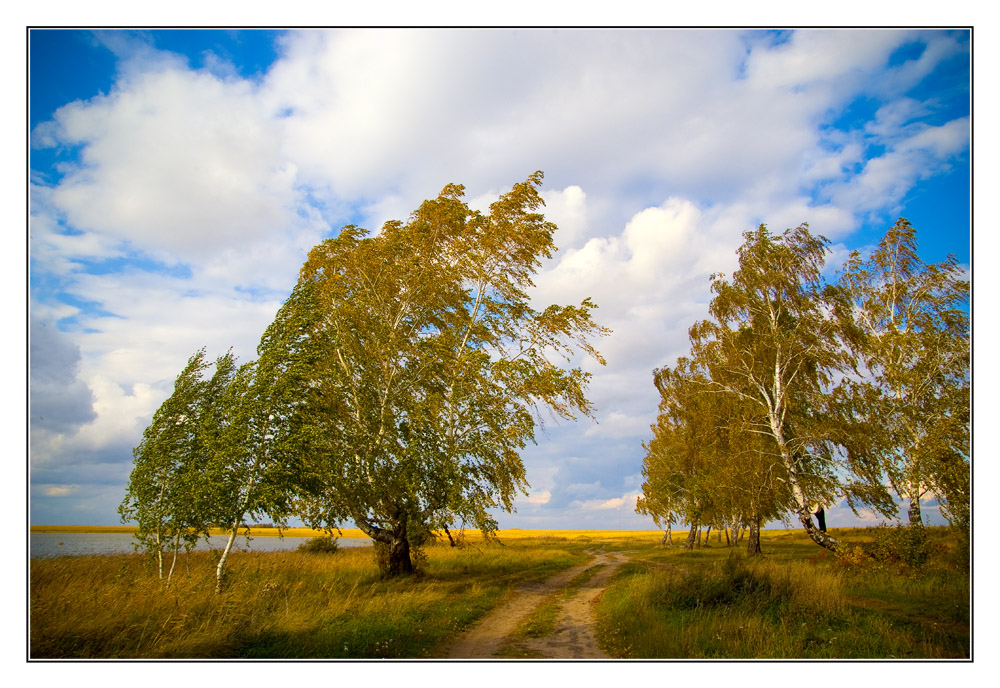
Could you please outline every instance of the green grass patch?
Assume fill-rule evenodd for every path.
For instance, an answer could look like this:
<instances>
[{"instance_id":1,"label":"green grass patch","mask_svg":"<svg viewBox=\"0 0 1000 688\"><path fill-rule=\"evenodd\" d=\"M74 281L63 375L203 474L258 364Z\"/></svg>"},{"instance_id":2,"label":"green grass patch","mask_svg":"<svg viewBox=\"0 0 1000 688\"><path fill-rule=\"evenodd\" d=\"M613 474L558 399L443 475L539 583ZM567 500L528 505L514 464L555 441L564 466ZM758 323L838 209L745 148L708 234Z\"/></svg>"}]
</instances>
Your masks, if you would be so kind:
<instances>
[{"instance_id":1,"label":"green grass patch","mask_svg":"<svg viewBox=\"0 0 1000 688\"><path fill-rule=\"evenodd\" d=\"M919 568L897 559L895 566L874 570L849 566L795 532L764 537L765 557L751 558L726 547L685 552L681 547L641 549L631 562L620 569L598 605L598 638L611 656L637 658L969 658L969 584L967 572L953 565L944 549L931 547ZM880 533L863 532L856 536L859 545L864 537L873 543ZM837 533L839 537L851 542L852 534ZM943 537L941 528L930 539Z\"/></svg>"}]
</instances>

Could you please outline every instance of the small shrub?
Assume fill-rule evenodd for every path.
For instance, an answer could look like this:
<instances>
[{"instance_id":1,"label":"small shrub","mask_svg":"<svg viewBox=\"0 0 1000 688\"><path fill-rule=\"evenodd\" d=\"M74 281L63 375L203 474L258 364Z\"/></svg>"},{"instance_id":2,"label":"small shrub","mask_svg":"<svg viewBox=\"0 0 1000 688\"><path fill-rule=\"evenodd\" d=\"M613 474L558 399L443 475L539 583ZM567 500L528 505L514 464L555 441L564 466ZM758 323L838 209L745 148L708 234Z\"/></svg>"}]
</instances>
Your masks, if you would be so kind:
<instances>
[{"instance_id":1,"label":"small shrub","mask_svg":"<svg viewBox=\"0 0 1000 688\"><path fill-rule=\"evenodd\" d=\"M904 526L898 525L892 529L886 526L874 529L874 540L870 547L872 557L879 561L890 563L900 563L917 569L926 562L930 554L931 549L925 529L920 526Z\"/></svg>"},{"instance_id":2,"label":"small shrub","mask_svg":"<svg viewBox=\"0 0 1000 688\"><path fill-rule=\"evenodd\" d=\"M856 546L845 546L838 549L836 553L838 565L851 569L880 569L889 566L900 566L919 569L926 563L933 550L932 544L929 540L926 529L920 526L901 526L890 527L884 525L866 529L866 533L872 537L872 541Z\"/></svg>"},{"instance_id":3,"label":"small shrub","mask_svg":"<svg viewBox=\"0 0 1000 688\"><path fill-rule=\"evenodd\" d=\"M339 549L338 539L333 536L322 536L309 539L297 547L298 551L306 553L319 554L335 554Z\"/></svg>"},{"instance_id":4,"label":"small shrub","mask_svg":"<svg viewBox=\"0 0 1000 688\"><path fill-rule=\"evenodd\" d=\"M858 545L843 545L837 549L835 553L836 559L835 563L837 567L850 570L857 569L866 569L871 567L875 563L873 558L869 556L865 549Z\"/></svg>"}]
</instances>

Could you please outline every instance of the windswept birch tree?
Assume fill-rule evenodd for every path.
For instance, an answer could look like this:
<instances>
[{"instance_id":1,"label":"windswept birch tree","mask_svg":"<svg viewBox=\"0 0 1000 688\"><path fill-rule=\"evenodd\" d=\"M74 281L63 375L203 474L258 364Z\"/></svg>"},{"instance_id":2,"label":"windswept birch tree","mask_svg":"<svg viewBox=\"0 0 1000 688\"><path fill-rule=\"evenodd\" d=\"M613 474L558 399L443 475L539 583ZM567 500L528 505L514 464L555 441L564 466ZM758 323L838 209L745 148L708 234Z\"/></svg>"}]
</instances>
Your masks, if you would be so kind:
<instances>
[{"instance_id":1,"label":"windswept birch tree","mask_svg":"<svg viewBox=\"0 0 1000 688\"><path fill-rule=\"evenodd\" d=\"M217 375L211 382L219 392L218 402L205 419L204 430L211 457L202 475L201 495L212 524L228 532L227 540L216 566L216 592L221 592L225 582L225 566L239 532L248 518L257 520L266 515L271 521L283 523L291 511L301 464L298 450L294 440L294 420L283 414L279 402L281 385L285 384L286 370L276 371L254 360L237 367L230 354L226 366L217 366Z\"/></svg>"},{"instance_id":2,"label":"windswept birch tree","mask_svg":"<svg viewBox=\"0 0 1000 688\"><path fill-rule=\"evenodd\" d=\"M805 224L774 237L762 224L756 231L744 233L744 242L738 251L739 267L729 281L719 274L712 277L711 319L697 323L691 328L692 356L703 362L708 371L707 390L730 395L754 411L751 415L757 419L748 429L767 438L770 460L761 468L787 485L792 499L792 508L805 531L817 544L832 550L840 544L835 538L818 528L812 519L812 504L828 502L843 493L853 505L860 500L884 511L891 509L891 499L879 488L879 465L868 456L837 443L839 424L830 422L832 393L838 374L851 369L854 359L844 341L854 333L844 329L841 305L825 287L821 278L828 240L812 235Z\"/></svg>"},{"instance_id":3,"label":"windswept birch tree","mask_svg":"<svg viewBox=\"0 0 1000 688\"><path fill-rule=\"evenodd\" d=\"M134 462L125 497L118 509L123 522L135 521L139 527L135 536L139 545L156 556L159 576L163 578L163 552L172 550L173 558L167 577L169 584L180 547L192 547L202 533L207 532L207 525L197 493L199 477L207 458L200 434L201 417L208 402L202 375L209 365L205 359L205 350L201 349L190 357L185 367L176 379L173 392L156 411L139 444L133 451Z\"/></svg>"},{"instance_id":4,"label":"windswept birch tree","mask_svg":"<svg viewBox=\"0 0 1000 688\"><path fill-rule=\"evenodd\" d=\"M375 541L383 570L391 576L412 571L411 553L436 530L460 521L490 533L497 528L491 509L513 510L513 498L528 487L519 453L533 439L540 409L546 408L562 419L593 414L585 392L590 375L572 364L577 353L603 361L589 339L605 332L592 320L593 302L534 310L527 295L533 273L554 250L553 233L557 228L540 214L539 171L494 202L487 213L471 210L462 200L464 187L449 184L436 199L424 202L406 222L387 222L376 237L351 225L311 250L297 285L260 344L261 362L288 367L298 386L285 398L287 411L300 422L298 433L307 462L301 476L302 516L311 526L328 527L351 520Z\"/></svg>"},{"instance_id":5,"label":"windswept birch tree","mask_svg":"<svg viewBox=\"0 0 1000 688\"><path fill-rule=\"evenodd\" d=\"M840 280L853 308L853 314L865 336L860 350L864 374L854 391L858 407L864 409L869 419L868 441L879 451L892 487L900 497L909 501L908 513L910 525L923 525L919 501L931 491L942 500L942 510L954 524L968 527L969 509L970 359L969 285L953 255L940 264L923 263L917 253L916 230L902 217L887 232L876 249L865 261L857 251L853 252Z\"/></svg>"}]
</instances>

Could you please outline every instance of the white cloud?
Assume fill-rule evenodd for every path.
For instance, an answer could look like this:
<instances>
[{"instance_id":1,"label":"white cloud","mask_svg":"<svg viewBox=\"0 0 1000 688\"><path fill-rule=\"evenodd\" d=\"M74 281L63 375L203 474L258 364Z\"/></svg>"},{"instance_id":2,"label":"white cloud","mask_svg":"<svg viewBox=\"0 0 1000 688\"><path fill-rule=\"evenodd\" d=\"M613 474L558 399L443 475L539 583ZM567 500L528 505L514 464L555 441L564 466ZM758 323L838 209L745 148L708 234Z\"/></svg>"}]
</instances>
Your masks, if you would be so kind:
<instances>
[{"instance_id":1,"label":"white cloud","mask_svg":"<svg viewBox=\"0 0 1000 688\"><path fill-rule=\"evenodd\" d=\"M620 511L627 508L629 514L634 512L636 501L639 495L636 493L608 499L601 500L601 499L573 502L570 506L586 511L608 511L613 510Z\"/></svg>"},{"instance_id":2,"label":"white cloud","mask_svg":"<svg viewBox=\"0 0 1000 688\"><path fill-rule=\"evenodd\" d=\"M543 190L541 194L545 202L544 213L547 219L556 224L559 229L555 238L558 247L562 250L576 245L588 230L587 221L586 193L578 186L572 185L562 190Z\"/></svg>"},{"instance_id":3,"label":"white cloud","mask_svg":"<svg viewBox=\"0 0 1000 688\"><path fill-rule=\"evenodd\" d=\"M544 491L531 494L524 500L531 504L547 504L551 498L551 492L546 490Z\"/></svg>"},{"instance_id":4,"label":"white cloud","mask_svg":"<svg viewBox=\"0 0 1000 688\"><path fill-rule=\"evenodd\" d=\"M882 155L868 160L860 173L832 187L831 196L835 206L861 212L891 207L899 202L918 180L926 179L947 168L953 158L969 148L969 119L961 118L939 126L908 127L906 137L897 137L892 146Z\"/></svg>"},{"instance_id":5,"label":"white cloud","mask_svg":"<svg viewBox=\"0 0 1000 688\"><path fill-rule=\"evenodd\" d=\"M56 111L53 122L41 127L43 134L65 145L81 147L79 164L68 166L64 178L51 192L51 201L75 228L125 242L140 249L169 259L196 262L218 251L284 235L299 223L294 210L303 200L295 189L296 167L280 156L278 127L257 96L252 85L239 79L224 81L208 73L164 68L141 73L115 87L109 95L67 105Z\"/></svg>"}]
</instances>

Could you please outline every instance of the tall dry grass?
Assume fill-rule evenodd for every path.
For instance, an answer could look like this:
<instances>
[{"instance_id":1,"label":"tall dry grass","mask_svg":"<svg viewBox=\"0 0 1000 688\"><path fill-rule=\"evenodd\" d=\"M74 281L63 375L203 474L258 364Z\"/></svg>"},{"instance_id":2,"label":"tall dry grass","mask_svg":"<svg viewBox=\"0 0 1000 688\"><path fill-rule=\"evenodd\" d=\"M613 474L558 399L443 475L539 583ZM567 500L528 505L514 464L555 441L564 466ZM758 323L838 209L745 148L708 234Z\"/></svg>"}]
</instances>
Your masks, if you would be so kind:
<instances>
[{"instance_id":1,"label":"tall dry grass","mask_svg":"<svg viewBox=\"0 0 1000 688\"><path fill-rule=\"evenodd\" d=\"M586 559L579 549L546 543L512 543L506 546L427 547L424 574L400 579L382 579L368 548L344 548L332 555L285 552L236 552L232 554L224 593L214 594L213 552L195 552L181 557L171 585L157 578L155 566L145 555L58 558L32 561L30 584L30 657L37 658L273 658L428 657L450 637L494 607L513 586L548 575Z\"/></svg>"}]
</instances>

